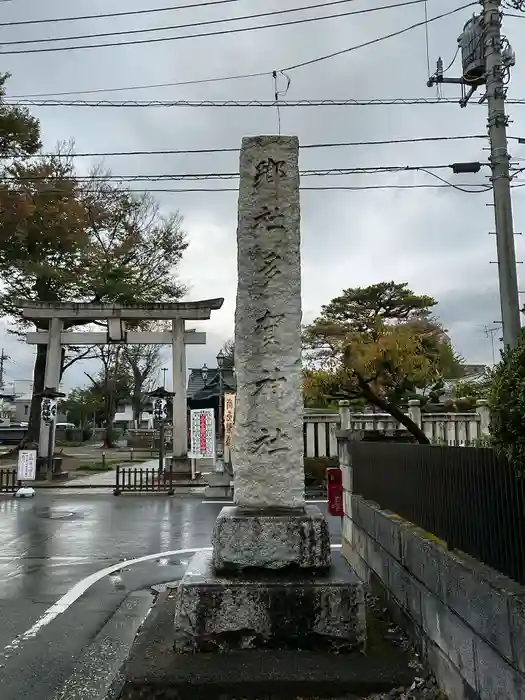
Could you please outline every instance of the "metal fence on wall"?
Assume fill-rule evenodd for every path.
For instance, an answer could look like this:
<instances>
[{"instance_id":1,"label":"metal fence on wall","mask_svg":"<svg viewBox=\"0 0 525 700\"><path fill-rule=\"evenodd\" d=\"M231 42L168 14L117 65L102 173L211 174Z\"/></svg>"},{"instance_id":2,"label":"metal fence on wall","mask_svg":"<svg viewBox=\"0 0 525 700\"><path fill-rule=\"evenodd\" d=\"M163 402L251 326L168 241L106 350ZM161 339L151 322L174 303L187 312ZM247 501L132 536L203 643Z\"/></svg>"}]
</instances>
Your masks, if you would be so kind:
<instances>
[{"instance_id":1,"label":"metal fence on wall","mask_svg":"<svg viewBox=\"0 0 525 700\"><path fill-rule=\"evenodd\" d=\"M512 467L504 460L499 460L492 448L461 448L406 444L348 442L353 472L353 492L377 503L381 508L392 511L445 541L451 549L459 549L525 585L525 478L517 476Z\"/></svg>"}]
</instances>

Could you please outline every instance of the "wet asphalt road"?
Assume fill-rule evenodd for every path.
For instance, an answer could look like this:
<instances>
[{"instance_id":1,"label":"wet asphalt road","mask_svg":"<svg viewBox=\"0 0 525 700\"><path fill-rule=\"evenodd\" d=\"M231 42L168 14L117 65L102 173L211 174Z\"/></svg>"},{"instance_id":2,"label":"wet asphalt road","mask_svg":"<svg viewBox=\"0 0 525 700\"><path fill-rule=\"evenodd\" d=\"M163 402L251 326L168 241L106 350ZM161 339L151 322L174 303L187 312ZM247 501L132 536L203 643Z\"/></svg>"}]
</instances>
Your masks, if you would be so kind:
<instances>
[{"instance_id":1,"label":"wet asphalt road","mask_svg":"<svg viewBox=\"0 0 525 700\"><path fill-rule=\"evenodd\" d=\"M203 503L200 496L170 498L163 495L123 496L116 498L110 494L40 492L31 500L0 497L0 676L2 700L53 700L55 691L69 676L77 659L130 592L181 578L191 555L161 556L165 552L209 546L214 521L222 506L218 503ZM39 622L53 604L89 575L112 565L157 553L158 557L146 562L124 566L116 574L106 575L93 585L73 604L37 632L25 633ZM334 544L340 542L340 518L328 518Z\"/></svg>"}]
</instances>

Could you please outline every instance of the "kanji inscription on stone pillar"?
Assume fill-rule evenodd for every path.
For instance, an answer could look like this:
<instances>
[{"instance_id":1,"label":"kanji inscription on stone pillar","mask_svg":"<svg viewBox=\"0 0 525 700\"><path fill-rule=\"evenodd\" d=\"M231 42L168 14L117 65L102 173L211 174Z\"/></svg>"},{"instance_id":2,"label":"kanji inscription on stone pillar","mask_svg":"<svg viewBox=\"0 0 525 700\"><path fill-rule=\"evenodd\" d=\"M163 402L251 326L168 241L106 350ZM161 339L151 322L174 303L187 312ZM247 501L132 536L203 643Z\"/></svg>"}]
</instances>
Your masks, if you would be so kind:
<instances>
[{"instance_id":1,"label":"kanji inscription on stone pillar","mask_svg":"<svg viewBox=\"0 0 525 700\"><path fill-rule=\"evenodd\" d=\"M235 325L235 358L237 385L236 410L232 455L236 505L249 508L294 508L304 506L303 429L303 407L301 361L301 319L300 213L298 155L300 145L296 136L259 136L243 138L240 157L240 182L238 212L238 286Z\"/></svg>"}]
</instances>

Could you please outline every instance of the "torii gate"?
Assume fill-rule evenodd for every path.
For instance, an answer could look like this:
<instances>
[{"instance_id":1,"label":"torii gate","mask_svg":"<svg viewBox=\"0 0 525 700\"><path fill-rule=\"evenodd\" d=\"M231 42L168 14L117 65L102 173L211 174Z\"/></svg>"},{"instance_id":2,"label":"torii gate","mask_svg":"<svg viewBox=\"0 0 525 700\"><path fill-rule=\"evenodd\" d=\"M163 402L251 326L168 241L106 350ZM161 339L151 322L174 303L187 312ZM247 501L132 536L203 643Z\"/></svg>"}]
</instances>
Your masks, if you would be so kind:
<instances>
[{"instance_id":1,"label":"torii gate","mask_svg":"<svg viewBox=\"0 0 525 700\"><path fill-rule=\"evenodd\" d=\"M27 344L47 344L47 351L44 386L58 388L60 382L61 350L64 345L139 344L171 344L173 356L173 390L175 394L173 401L173 462L187 460L188 446L187 427L186 376L185 344L206 344L206 333L185 330L185 320L209 320L212 311L221 309L224 301L223 297L204 301L118 305L114 304L67 303L53 304L21 301L18 305L22 310L24 318L33 322L46 321L49 325L49 331L28 332L26 339ZM155 332L126 331L126 320L172 320L172 330ZM65 322L71 327L82 322L107 320L108 332L70 332L62 330ZM43 421L40 428L39 455L45 457L48 451L49 432Z\"/></svg>"}]
</instances>

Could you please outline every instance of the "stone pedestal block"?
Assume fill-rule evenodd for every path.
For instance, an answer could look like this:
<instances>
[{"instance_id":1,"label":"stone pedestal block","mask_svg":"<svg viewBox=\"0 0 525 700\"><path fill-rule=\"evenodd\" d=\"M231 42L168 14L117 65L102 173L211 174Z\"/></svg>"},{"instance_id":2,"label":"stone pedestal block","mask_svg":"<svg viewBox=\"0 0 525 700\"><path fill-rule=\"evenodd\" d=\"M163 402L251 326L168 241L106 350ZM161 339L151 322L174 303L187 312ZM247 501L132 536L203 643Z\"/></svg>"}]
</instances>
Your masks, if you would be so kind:
<instances>
[{"instance_id":1,"label":"stone pedestal block","mask_svg":"<svg viewBox=\"0 0 525 700\"><path fill-rule=\"evenodd\" d=\"M216 472L212 472L205 475L205 479L210 487L219 487L230 486L231 478L230 474L226 472L220 473Z\"/></svg>"},{"instance_id":2,"label":"stone pedestal block","mask_svg":"<svg viewBox=\"0 0 525 700\"><path fill-rule=\"evenodd\" d=\"M318 572L289 569L285 571L255 571L227 574L216 574L212 560L212 553L208 551L195 554L178 588L176 596L175 631L175 650L180 653L269 648L363 650L366 638L364 585L338 554L329 570Z\"/></svg>"},{"instance_id":3,"label":"stone pedestal block","mask_svg":"<svg viewBox=\"0 0 525 700\"><path fill-rule=\"evenodd\" d=\"M171 460L173 479L191 479L191 463L190 459L183 457L178 457L172 456L167 459Z\"/></svg>"},{"instance_id":4,"label":"stone pedestal block","mask_svg":"<svg viewBox=\"0 0 525 700\"><path fill-rule=\"evenodd\" d=\"M222 499L226 500L231 499L232 493L232 488L228 486L206 486L204 490L204 498L211 500Z\"/></svg>"},{"instance_id":5,"label":"stone pedestal block","mask_svg":"<svg viewBox=\"0 0 525 700\"><path fill-rule=\"evenodd\" d=\"M213 499L216 498L227 498L232 496L233 490L231 483L231 477L229 473L225 472L221 473L213 472L205 475L205 479L209 485L205 489L204 494L205 498Z\"/></svg>"},{"instance_id":6,"label":"stone pedestal block","mask_svg":"<svg viewBox=\"0 0 525 700\"><path fill-rule=\"evenodd\" d=\"M213 563L217 571L253 568L280 569L293 566L305 569L320 569L329 567L331 562L330 540L327 520L315 505L297 509L272 509L254 510L237 507L224 507L216 520L212 539L213 549Z\"/></svg>"}]
</instances>

